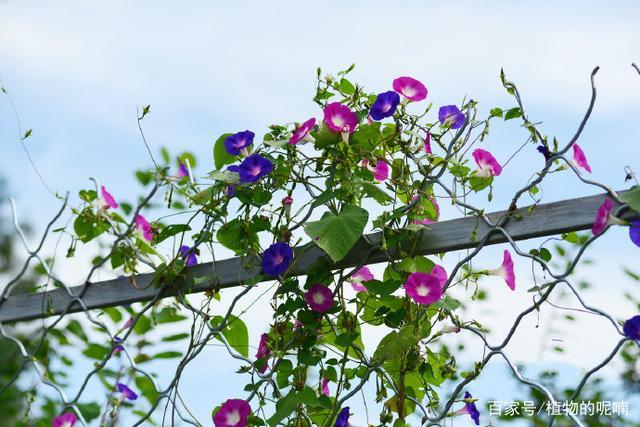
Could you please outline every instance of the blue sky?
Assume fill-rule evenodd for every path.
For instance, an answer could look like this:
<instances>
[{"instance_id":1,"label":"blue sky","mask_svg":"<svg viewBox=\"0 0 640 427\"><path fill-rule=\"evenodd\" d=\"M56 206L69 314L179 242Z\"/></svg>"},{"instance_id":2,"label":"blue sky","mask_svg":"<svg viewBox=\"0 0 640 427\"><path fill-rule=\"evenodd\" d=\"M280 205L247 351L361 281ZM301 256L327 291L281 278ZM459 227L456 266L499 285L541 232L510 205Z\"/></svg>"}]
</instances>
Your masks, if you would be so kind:
<instances>
[{"instance_id":1,"label":"blue sky","mask_svg":"<svg viewBox=\"0 0 640 427\"><path fill-rule=\"evenodd\" d=\"M637 26L640 6L637 2L615 2L615 8L603 2L470 2L337 2L191 2L187 4L164 1L55 2L0 0L0 75L13 97L24 128L33 128L33 135L26 143L45 181L58 192L90 187L89 177L96 177L120 198L132 200L140 191L133 179L133 171L150 163L136 127L136 108L151 103L152 112L144 121L145 133L153 148L168 147L174 153L185 150L196 153L200 161L198 173L212 169L212 143L222 133L250 128L260 135L270 123L298 121L321 114L312 102L316 66L332 74L354 62L358 65L351 78L374 91L389 90L392 79L400 75L412 75L427 84L433 105L458 103L466 96L477 99L483 109L514 104L498 81L501 66L520 89L532 120L542 123L542 129L565 143L575 130L588 103L590 92L588 77L593 66L602 66L597 78L599 97L592 119L579 142L589 157L594 178L617 188L625 188L623 167L629 165L640 173L640 132L636 123L640 113L640 78L629 65L633 61L640 62L640 31ZM0 164L22 213L39 228L58 205L37 179L20 146L12 112L6 99L0 99ZM590 255L599 265L584 272L589 278L606 283L607 289L596 289L592 297L627 318L629 307L619 306L616 296L629 286L618 272L620 266L637 264L638 253L619 229L595 246ZM508 196L539 167L530 160L537 155L530 147L512 161L496 189L495 210L503 209ZM486 146L503 161L527 138L516 122L496 126ZM546 201L595 193L567 174L550 178L543 188ZM194 393L198 413L205 419L213 404L238 391L231 385L201 400L201 393ZM511 318L510 296L497 293L496 300L504 310L488 315L487 321ZM587 346L586 337L576 334L573 358L580 365L580 354ZM513 350L519 360L532 362L525 340ZM60 272L67 277L78 278L82 272L76 267ZM234 377L218 371L210 377L230 379ZM528 295L518 295L519 304L526 306ZM258 328L264 319L257 315L252 323Z\"/></svg>"}]
</instances>

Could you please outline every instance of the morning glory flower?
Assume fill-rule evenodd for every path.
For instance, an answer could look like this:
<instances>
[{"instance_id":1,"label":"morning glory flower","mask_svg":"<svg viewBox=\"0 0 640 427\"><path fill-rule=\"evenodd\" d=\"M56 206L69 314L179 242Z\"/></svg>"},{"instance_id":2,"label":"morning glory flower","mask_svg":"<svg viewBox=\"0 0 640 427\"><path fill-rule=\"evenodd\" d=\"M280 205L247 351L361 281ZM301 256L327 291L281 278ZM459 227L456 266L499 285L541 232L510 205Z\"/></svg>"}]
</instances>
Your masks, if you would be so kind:
<instances>
[{"instance_id":1,"label":"morning glory flower","mask_svg":"<svg viewBox=\"0 0 640 427\"><path fill-rule=\"evenodd\" d=\"M596 214L596 218L592 227L592 232L595 236L601 234L608 225L625 225L626 223L613 215L612 213L614 205L612 200L607 197L603 203L599 208Z\"/></svg>"},{"instance_id":2,"label":"morning glory flower","mask_svg":"<svg viewBox=\"0 0 640 427\"><path fill-rule=\"evenodd\" d=\"M631 241L636 245L640 247L640 220L632 220L630 226L629 233Z\"/></svg>"},{"instance_id":3,"label":"morning glory flower","mask_svg":"<svg viewBox=\"0 0 640 427\"><path fill-rule=\"evenodd\" d=\"M73 427L78 419L75 414L71 412L67 412L54 418L52 423L52 427Z\"/></svg>"},{"instance_id":4,"label":"morning glory flower","mask_svg":"<svg viewBox=\"0 0 640 427\"><path fill-rule=\"evenodd\" d=\"M273 165L271 161L257 154L253 154L244 159L242 163L239 166L238 172L240 176L241 181L246 182L255 182L264 176L268 175L273 169Z\"/></svg>"},{"instance_id":5,"label":"morning glory flower","mask_svg":"<svg viewBox=\"0 0 640 427\"><path fill-rule=\"evenodd\" d=\"M485 150L478 148L473 151L472 155L478 167L476 174L476 176L481 177L490 177L499 176L502 171L502 167L497 161L491 153Z\"/></svg>"},{"instance_id":6,"label":"morning glory flower","mask_svg":"<svg viewBox=\"0 0 640 427\"><path fill-rule=\"evenodd\" d=\"M247 155L247 147L253 144L253 140L256 134L248 130L246 130L229 136L225 139L224 144L226 151L230 154L236 156L240 154Z\"/></svg>"},{"instance_id":7,"label":"morning glory flower","mask_svg":"<svg viewBox=\"0 0 640 427\"><path fill-rule=\"evenodd\" d=\"M120 400L122 401L125 399L132 400L130 401L135 401L138 397L138 395L126 385L122 383L118 383L117 386L118 391L122 394Z\"/></svg>"},{"instance_id":8,"label":"morning glory flower","mask_svg":"<svg viewBox=\"0 0 640 427\"><path fill-rule=\"evenodd\" d=\"M273 277L283 274L288 269L293 257L293 251L289 244L281 242L273 244L265 250L262 256L262 272Z\"/></svg>"},{"instance_id":9,"label":"morning glory flower","mask_svg":"<svg viewBox=\"0 0 640 427\"><path fill-rule=\"evenodd\" d=\"M426 134L426 136L424 142L424 149L425 153L430 155L433 154L430 142L431 142L431 135L428 131Z\"/></svg>"},{"instance_id":10,"label":"morning glory flower","mask_svg":"<svg viewBox=\"0 0 640 427\"><path fill-rule=\"evenodd\" d=\"M384 160L380 160L373 166L371 166L368 159L364 159L362 162L362 165L369 170L374 174L374 180L381 182L389 178L389 164Z\"/></svg>"},{"instance_id":11,"label":"morning glory flower","mask_svg":"<svg viewBox=\"0 0 640 427\"><path fill-rule=\"evenodd\" d=\"M584 153L579 145L576 142L573 146L573 162L576 167L580 167L584 169L591 174L591 169L589 164Z\"/></svg>"},{"instance_id":12,"label":"morning glory flower","mask_svg":"<svg viewBox=\"0 0 640 427\"><path fill-rule=\"evenodd\" d=\"M265 332L261 336L257 352L255 356L258 360L264 359L265 361L264 365L258 370L262 374L268 369L266 361L272 353L268 347L268 336Z\"/></svg>"},{"instance_id":13,"label":"morning glory flower","mask_svg":"<svg viewBox=\"0 0 640 427\"><path fill-rule=\"evenodd\" d=\"M334 427L348 427L349 425L348 420L350 415L349 410L350 412L350 407L344 407L339 414L336 420Z\"/></svg>"},{"instance_id":14,"label":"morning glory flower","mask_svg":"<svg viewBox=\"0 0 640 427\"><path fill-rule=\"evenodd\" d=\"M446 283L448 279L448 275L445 269L440 265L436 264L432 269L432 270L430 274L434 276L438 279L440 286L443 287Z\"/></svg>"},{"instance_id":15,"label":"morning glory flower","mask_svg":"<svg viewBox=\"0 0 640 427\"><path fill-rule=\"evenodd\" d=\"M486 271L486 274L496 276L502 277L510 289L515 290L516 285L515 281L514 264L510 253L508 250L504 250L503 255L503 261L501 266L495 269Z\"/></svg>"},{"instance_id":16,"label":"morning glory flower","mask_svg":"<svg viewBox=\"0 0 640 427\"><path fill-rule=\"evenodd\" d=\"M408 100L415 101L421 101L427 97L428 92L425 86L419 81L411 77L403 76L393 80L392 86L394 90L403 96Z\"/></svg>"},{"instance_id":17,"label":"morning glory flower","mask_svg":"<svg viewBox=\"0 0 640 427\"><path fill-rule=\"evenodd\" d=\"M304 298L307 303L312 310L318 313L323 313L329 310L333 307L334 303L334 296L331 290L327 287L320 284L313 284L305 294Z\"/></svg>"},{"instance_id":18,"label":"morning glory flower","mask_svg":"<svg viewBox=\"0 0 640 427\"><path fill-rule=\"evenodd\" d=\"M466 119L465 114L461 112L457 106L453 105L448 105L440 107L439 112L439 120L442 125L450 126L451 129L458 129L464 125Z\"/></svg>"},{"instance_id":19,"label":"morning glory flower","mask_svg":"<svg viewBox=\"0 0 640 427\"><path fill-rule=\"evenodd\" d=\"M323 378L321 384L321 393L326 396L329 397L330 395L330 391L328 386L329 380L328 378Z\"/></svg>"},{"instance_id":20,"label":"morning glory flower","mask_svg":"<svg viewBox=\"0 0 640 427\"><path fill-rule=\"evenodd\" d=\"M113 340L115 344L112 349L112 354L117 354L123 351L124 351L124 346L121 344L122 340L120 337L116 336L114 336Z\"/></svg>"},{"instance_id":21,"label":"morning glory flower","mask_svg":"<svg viewBox=\"0 0 640 427\"><path fill-rule=\"evenodd\" d=\"M101 187L101 202L102 208L106 210L107 209L111 208L113 209L117 209L119 205L118 204L113 197L106 189L106 188L103 184Z\"/></svg>"},{"instance_id":22,"label":"morning glory flower","mask_svg":"<svg viewBox=\"0 0 640 427\"><path fill-rule=\"evenodd\" d=\"M179 249L180 254L184 261L185 265L186 266L190 266L197 265L198 263L197 257L194 249L186 245L182 245Z\"/></svg>"},{"instance_id":23,"label":"morning glory flower","mask_svg":"<svg viewBox=\"0 0 640 427\"><path fill-rule=\"evenodd\" d=\"M218 410L213 417L215 427L246 427L248 417L251 411L250 405L245 400L239 399L227 399Z\"/></svg>"},{"instance_id":24,"label":"morning glory flower","mask_svg":"<svg viewBox=\"0 0 640 427\"><path fill-rule=\"evenodd\" d=\"M453 413L453 416L463 415L468 414L472 419L476 425L480 425L480 414L470 393L466 391L464 395L465 402L465 406L459 410Z\"/></svg>"},{"instance_id":25,"label":"morning glory flower","mask_svg":"<svg viewBox=\"0 0 640 427\"><path fill-rule=\"evenodd\" d=\"M372 119L378 121L383 119L389 117L393 116L400 101L400 97L397 92L392 91L388 91L378 95L369 113Z\"/></svg>"},{"instance_id":26,"label":"morning glory flower","mask_svg":"<svg viewBox=\"0 0 640 427\"><path fill-rule=\"evenodd\" d=\"M623 327L623 331L625 336L634 340L640 340L640 315L636 315L626 321Z\"/></svg>"},{"instance_id":27,"label":"morning glory flower","mask_svg":"<svg viewBox=\"0 0 640 427\"><path fill-rule=\"evenodd\" d=\"M362 266L347 280L350 282L353 289L358 292L367 292L367 290L362 284L362 282L374 280L374 276L371 272L366 266Z\"/></svg>"},{"instance_id":28,"label":"morning glory flower","mask_svg":"<svg viewBox=\"0 0 640 427\"><path fill-rule=\"evenodd\" d=\"M187 168L183 162L182 162L179 157L177 160L178 162L178 171L176 176L179 178L188 177L189 177L189 172Z\"/></svg>"},{"instance_id":29,"label":"morning glory flower","mask_svg":"<svg viewBox=\"0 0 640 427\"><path fill-rule=\"evenodd\" d=\"M293 198L290 196L285 196L282 200L285 215L288 217L290 216L291 206L293 202Z\"/></svg>"},{"instance_id":30,"label":"morning glory flower","mask_svg":"<svg viewBox=\"0 0 640 427\"><path fill-rule=\"evenodd\" d=\"M134 225L134 229L142 233L143 236L146 240L151 241L153 237L153 231L150 224L143 215L139 214L135 218Z\"/></svg>"},{"instance_id":31,"label":"morning glory flower","mask_svg":"<svg viewBox=\"0 0 640 427\"><path fill-rule=\"evenodd\" d=\"M437 301L442 297L443 293L439 278L434 275L421 272L414 272L409 275L404 285L404 288L408 296L412 298L417 303L425 306Z\"/></svg>"},{"instance_id":32,"label":"morning glory flower","mask_svg":"<svg viewBox=\"0 0 640 427\"><path fill-rule=\"evenodd\" d=\"M536 147L537 151L541 153L544 157L547 162L551 157L551 154L549 149L545 145L541 145Z\"/></svg>"},{"instance_id":33,"label":"morning glory flower","mask_svg":"<svg viewBox=\"0 0 640 427\"><path fill-rule=\"evenodd\" d=\"M324 121L330 130L341 133L344 142L348 143L349 134L354 132L358 122L358 118L356 113L352 112L348 107L338 102L334 102L327 105L324 110Z\"/></svg>"},{"instance_id":34,"label":"morning glory flower","mask_svg":"<svg viewBox=\"0 0 640 427\"><path fill-rule=\"evenodd\" d=\"M312 130L315 125L316 119L314 118L310 118L297 128L290 138L289 140L289 144L296 144L301 141L309 139L313 139L309 135L310 131Z\"/></svg>"}]
</instances>

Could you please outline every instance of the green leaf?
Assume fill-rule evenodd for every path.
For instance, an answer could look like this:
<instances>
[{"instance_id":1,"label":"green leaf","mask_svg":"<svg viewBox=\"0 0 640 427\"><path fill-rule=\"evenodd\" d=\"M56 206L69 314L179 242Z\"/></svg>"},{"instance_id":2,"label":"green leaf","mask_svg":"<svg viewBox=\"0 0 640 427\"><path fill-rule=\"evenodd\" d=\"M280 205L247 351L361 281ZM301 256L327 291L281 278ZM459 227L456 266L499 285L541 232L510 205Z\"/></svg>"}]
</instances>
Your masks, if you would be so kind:
<instances>
[{"instance_id":1,"label":"green leaf","mask_svg":"<svg viewBox=\"0 0 640 427\"><path fill-rule=\"evenodd\" d=\"M295 392L290 392L288 395L280 399L276 404L276 411L272 417L267 420L270 426L274 426L278 425L281 421L288 417L295 409L298 403L298 398Z\"/></svg>"},{"instance_id":2,"label":"green leaf","mask_svg":"<svg viewBox=\"0 0 640 427\"><path fill-rule=\"evenodd\" d=\"M490 115L493 117L503 117L503 110L500 108L497 107L490 110Z\"/></svg>"},{"instance_id":3,"label":"green leaf","mask_svg":"<svg viewBox=\"0 0 640 427\"><path fill-rule=\"evenodd\" d=\"M408 349L417 344L419 337L414 332L413 327L409 328L404 328L399 332L393 331L383 337L374 353L372 360L378 363L390 359L399 359Z\"/></svg>"},{"instance_id":4,"label":"green leaf","mask_svg":"<svg viewBox=\"0 0 640 427\"><path fill-rule=\"evenodd\" d=\"M225 147L224 142L228 136L233 135L230 133L226 133L219 137L216 141L214 145L214 164L216 169L220 170L223 166L234 163L236 161L236 157L233 156L227 152Z\"/></svg>"},{"instance_id":5,"label":"green leaf","mask_svg":"<svg viewBox=\"0 0 640 427\"><path fill-rule=\"evenodd\" d=\"M322 149L330 147L336 144L341 141L341 137L340 133L334 132L329 129L324 122L320 125L319 130L315 133L315 147Z\"/></svg>"},{"instance_id":6,"label":"green leaf","mask_svg":"<svg viewBox=\"0 0 640 427\"><path fill-rule=\"evenodd\" d=\"M178 358L182 356L183 355L179 352L175 351L167 351L156 354L153 358L156 359L163 359Z\"/></svg>"},{"instance_id":7,"label":"green leaf","mask_svg":"<svg viewBox=\"0 0 640 427\"><path fill-rule=\"evenodd\" d=\"M156 239L157 243L164 241L168 238L178 234L184 232L191 230L190 226L186 224L171 224L163 228Z\"/></svg>"},{"instance_id":8,"label":"green leaf","mask_svg":"<svg viewBox=\"0 0 640 427\"><path fill-rule=\"evenodd\" d=\"M504 118L505 121L508 120L520 117L522 116L522 112L519 107L515 107L510 109L505 113Z\"/></svg>"},{"instance_id":9,"label":"green leaf","mask_svg":"<svg viewBox=\"0 0 640 427\"><path fill-rule=\"evenodd\" d=\"M103 360L111 351L111 349L94 343L90 343L87 347L82 353L87 357L93 359L99 360Z\"/></svg>"},{"instance_id":10,"label":"green leaf","mask_svg":"<svg viewBox=\"0 0 640 427\"><path fill-rule=\"evenodd\" d=\"M630 206L630 208L637 212L640 212L640 186L634 186L628 191L620 195L620 199Z\"/></svg>"},{"instance_id":11,"label":"green leaf","mask_svg":"<svg viewBox=\"0 0 640 427\"><path fill-rule=\"evenodd\" d=\"M22 139L24 140L25 139L29 138L32 134L32 129L28 129L25 133Z\"/></svg>"},{"instance_id":12,"label":"green leaf","mask_svg":"<svg viewBox=\"0 0 640 427\"><path fill-rule=\"evenodd\" d=\"M78 408L82 414L86 421L90 421L99 417L101 412L101 406L94 402L89 403L77 403Z\"/></svg>"},{"instance_id":13,"label":"green leaf","mask_svg":"<svg viewBox=\"0 0 640 427\"><path fill-rule=\"evenodd\" d=\"M381 125L378 121L371 124L364 124L358 127L356 131L350 136L349 143L350 146L360 148L363 153L372 151L380 142L382 138L380 130Z\"/></svg>"},{"instance_id":14,"label":"green leaf","mask_svg":"<svg viewBox=\"0 0 640 427\"><path fill-rule=\"evenodd\" d=\"M367 196L372 198L382 205L385 205L393 201L393 198L380 188L373 184L366 182L361 182L362 190Z\"/></svg>"},{"instance_id":15,"label":"green leaf","mask_svg":"<svg viewBox=\"0 0 640 427\"><path fill-rule=\"evenodd\" d=\"M138 376L135 380L136 385L138 389L141 393L151 404L155 404L159 397L159 393L155 388L152 381L148 377L144 376Z\"/></svg>"},{"instance_id":16,"label":"green leaf","mask_svg":"<svg viewBox=\"0 0 640 427\"><path fill-rule=\"evenodd\" d=\"M329 255L334 262L339 261L344 258L352 247L362 235L368 219L368 212L360 207L350 205L346 205L338 215L330 213L325 214L321 220L308 223L304 226L305 233L322 249Z\"/></svg>"},{"instance_id":17,"label":"green leaf","mask_svg":"<svg viewBox=\"0 0 640 427\"><path fill-rule=\"evenodd\" d=\"M189 333L179 333L173 335L167 336L162 338L161 341L166 342L171 342L181 340L189 337Z\"/></svg>"},{"instance_id":18,"label":"green leaf","mask_svg":"<svg viewBox=\"0 0 640 427\"><path fill-rule=\"evenodd\" d=\"M353 94L355 92L355 88L352 83L348 80L344 78L342 78L340 82L340 89L342 93L349 95Z\"/></svg>"},{"instance_id":19,"label":"green leaf","mask_svg":"<svg viewBox=\"0 0 640 427\"><path fill-rule=\"evenodd\" d=\"M249 357L249 345L248 330L244 322L234 315L229 315L227 323L221 332L231 347L245 357ZM211 326L216 327L223 321L223 317L218 315L213 317L211 321ZM217 334L215 338L219 339Z\"/></svg>"}]
</instances>

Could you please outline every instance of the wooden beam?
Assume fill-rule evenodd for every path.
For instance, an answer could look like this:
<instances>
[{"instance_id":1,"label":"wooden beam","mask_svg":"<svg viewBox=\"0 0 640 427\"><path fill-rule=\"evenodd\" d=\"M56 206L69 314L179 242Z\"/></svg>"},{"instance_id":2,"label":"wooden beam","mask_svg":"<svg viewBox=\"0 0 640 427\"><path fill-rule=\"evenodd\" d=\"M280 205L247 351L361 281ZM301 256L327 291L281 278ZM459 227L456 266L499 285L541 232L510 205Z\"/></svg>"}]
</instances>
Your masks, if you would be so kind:
<instances>
[{"instance_id":1,"label":"wooden beam","mask_svg":"<svg viewBox=\"0 0 640 427\"><path fill-rule=\"evenodd\" d=\"M505 228L514 241L590 229L597 210L604 200L605 194L573 199L539 205L529 213L529 207L521 208L507 223ZM152 273L130 276L88 284L82 299L87 308L96 309L152 300L161 292L160 299L176 295L169 287L161 288L151 286ZM490 228L476 217L472 216L432 224L422 234L414 250L415 254L426 255L472 248L490 232ZM34 319L59 314L65 311L69 313L82 311L80 304L72 298L64 288L46 292L11 296L0 305L0 322L8 322ZM189 293L201 292L213 288L227 288L237 286L261 273L259 259L236 258L207 263L187 268L187 274L199 280ZM371 233L356 243L345 259L340 262L340 267L352 267L361 264L369 254L368 265L387 260L387 254L372 249L372 244L377 246L380 241L380 233ZM292 272L296 275L305 275L309 268L324 252L312 243L296 249L296 264ZM504 243L506 239L501 233L492 233L488 239L488 244ZM487 215L494 221L504 216L506 212L497 212ZM71 292L75 297L82 291L83 286L70 287ZM470 240L474 231L478 234L476 240Z\"/></svg>"}]
</instances>

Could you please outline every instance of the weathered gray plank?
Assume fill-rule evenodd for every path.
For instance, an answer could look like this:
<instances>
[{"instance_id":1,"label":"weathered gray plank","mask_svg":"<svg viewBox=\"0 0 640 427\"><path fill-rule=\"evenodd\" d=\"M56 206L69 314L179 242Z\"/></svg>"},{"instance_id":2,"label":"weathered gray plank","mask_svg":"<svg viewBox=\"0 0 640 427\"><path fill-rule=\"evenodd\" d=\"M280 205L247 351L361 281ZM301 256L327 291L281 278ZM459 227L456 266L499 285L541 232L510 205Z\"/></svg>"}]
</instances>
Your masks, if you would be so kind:
<instances>
[{"instance_id":1,"label":"weathered gray plank","mask_svg":"<svg viewBox=\"0 0 640 427\"><path fill-rule=\"evenodd\" d=\"M540 205L530 214L527 208L518 209L521 219L510 219L505 228L515 241L588 229L592 226L595 213L605 198L605 194ZM170 290L151 287L152 274L140 274L134 278L126 277L89 284L82 298L87 308L102 308L152 300L161 291L163 298L176 294ZM467 217L437 223L430 226L430 230L425 230L413 253L425 255L453 251L475 247L477 243L471 240L472 233L477 227L477 240L482 239L490 231L489 227L475 217ZM0 322L34 319L62 313L72 300L65 289L57 289L45 293L11 296L0 305ZM215 273L217 277L204 280L193 288L190 292L201 292L215 286L219 288L234 287L260 273L259 259L230 258L212 263L207 263L188 268L188 275L201 278ZM340 264L344 267L360 265L371 250L371 243L376 246L380 241L380 233L373 233L358 242ZM325 253L313 245L296 249L297 259L293 274L303 275L314 262ZM372 251L368 263L384 262L388 258L382 251ZM493 233L488 240L489 245L507 241L500 233ZM504 216L504 211L488 214L493 221ZM78 312L83 308L75 301L68 312ZM71 288L73 295L78 295L83 287L79 286Z\"/></svg>"}]
</instances>

